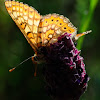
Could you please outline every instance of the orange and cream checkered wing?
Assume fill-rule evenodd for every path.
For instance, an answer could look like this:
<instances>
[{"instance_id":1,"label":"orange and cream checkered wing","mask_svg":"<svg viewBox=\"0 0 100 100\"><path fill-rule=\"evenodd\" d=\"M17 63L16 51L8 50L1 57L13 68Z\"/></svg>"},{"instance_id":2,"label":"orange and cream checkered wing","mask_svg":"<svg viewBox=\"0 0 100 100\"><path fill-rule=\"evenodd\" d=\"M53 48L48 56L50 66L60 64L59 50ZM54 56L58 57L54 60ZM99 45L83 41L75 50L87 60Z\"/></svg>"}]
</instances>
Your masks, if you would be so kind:
<instances>
[{"instance_id":1,"label":"orange and cream checkered wing","mask_svg":"<svg viewBox=\"0 0 100 100\"><path fill-rule=\"evenodd\" d=\"M9 14L17 25L21 31L24 35L27 40L34 50L36 51L37 47L38 49L37 44L39 42L41 42L41 39L38 38L38 27L41 17L40 15L34 8L30 7L26 4L24 4L20 2L20 3L16 1L10 1L6 0L5 3L6 8Z\"/></svg>"},{"instance_id":2,"label":"orange and cream checkered wing","mask_svg":"<svg viewBox=\"0 0 100 100\"><path fill-rule=\"evenodd\" d=\"M41 34L42 44L43 45L45 46L55 42L58 40L58 36L59 37L65 33L67 33L71 34L72 39L77 33L77 30L74 26L69 20L69 19L65 17L62 15L60 15L55 13L53 14L49 14L45 16L43 16L43 17L39 24L39 29L38 29Z\"/></svg>"}]
</instances>

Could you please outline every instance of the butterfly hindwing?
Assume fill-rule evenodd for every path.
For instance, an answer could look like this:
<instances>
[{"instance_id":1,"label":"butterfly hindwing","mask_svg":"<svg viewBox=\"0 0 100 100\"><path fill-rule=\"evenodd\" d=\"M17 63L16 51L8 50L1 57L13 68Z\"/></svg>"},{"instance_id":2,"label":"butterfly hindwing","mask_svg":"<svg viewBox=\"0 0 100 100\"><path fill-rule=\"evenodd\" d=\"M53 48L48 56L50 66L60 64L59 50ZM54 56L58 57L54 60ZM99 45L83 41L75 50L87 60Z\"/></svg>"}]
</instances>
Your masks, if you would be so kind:
<instances>
[{"instance_id":1,"label":"butterfly hindwing","mask_svg":"<svg viewBox=\"0 0 100 100\"><path fill-rule=\"evenodd\" d=\"M39 27L39 31L41 31L42 45L48 45L57 41L58 37L67 32L67 33L71 34L72 37L76 35L77 31L77 30L72 24L69 20L69 19L65 17L62 15L57 14L53 13L55 14L49 14L43 17L41 21L40 22Z\"/></svg>"}]
</instances>

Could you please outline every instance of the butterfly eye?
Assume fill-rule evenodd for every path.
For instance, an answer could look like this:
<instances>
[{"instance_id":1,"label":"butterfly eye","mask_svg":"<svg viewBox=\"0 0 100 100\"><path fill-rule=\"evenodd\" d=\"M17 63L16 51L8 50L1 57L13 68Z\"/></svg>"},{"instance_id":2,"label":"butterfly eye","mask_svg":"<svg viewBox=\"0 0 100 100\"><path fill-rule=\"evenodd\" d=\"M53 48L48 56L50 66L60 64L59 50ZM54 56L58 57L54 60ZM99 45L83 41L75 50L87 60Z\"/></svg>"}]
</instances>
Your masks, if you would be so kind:
<instances>
[{"instance_id":1,"label":"butterfly eye","mask_svg":"<svg viewBox=\"0 0 100 100\"><path fill-rule=\"evenodd\" d=\"M53 21L53 20L54 19L50 20Z\"/></svg>"},{"instance_id":2,"label":"butterfly eye","mask_svg":"<svg viewBox=\"0 0 100 100\"><path fill-rule=\"evenodd\" d=\"M35 61L38 61L38 57L36 55L34 58Z\"/></svg>"}]
</instances>

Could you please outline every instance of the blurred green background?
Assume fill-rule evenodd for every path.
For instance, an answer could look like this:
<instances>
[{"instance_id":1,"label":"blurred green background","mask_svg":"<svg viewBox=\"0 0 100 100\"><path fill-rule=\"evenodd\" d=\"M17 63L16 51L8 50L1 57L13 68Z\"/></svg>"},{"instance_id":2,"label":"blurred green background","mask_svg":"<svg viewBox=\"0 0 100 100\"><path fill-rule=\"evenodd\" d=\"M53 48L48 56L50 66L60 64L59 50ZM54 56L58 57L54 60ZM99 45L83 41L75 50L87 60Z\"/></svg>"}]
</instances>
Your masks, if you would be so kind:
<instances>
[{"instance_id":1,"label":"blurred green background","mask_svg":"<svg viewBox=\"0 0 100 100\"><path fill-rule=\"evenodd\" d=\"M4 4L4 0L0 0L0 100L20 100L24 99L29 100L41 100L39 99L48 100L52 100L45 92L45 83L43 79L42 72L42 65L39 65L37 73L37 77L34 77L34 65L31 60L28 61L23 64L13 72L9 73L8 70L13 67L20 63L20 62L33 55L35 53L34 52L26 40L23 35L10 17L5 8ZM56 13L61 14L69 18L74 25L78 28L78 33L88 30L92 29L92 33L89 34L84 37L80 38L77 45L78 49L81 49L81 56L85 57L84 58L84 61L86 65L86 70L88 74L90 77L90 82L89 80L87 91L82 96L80 100L100 100L100 49L100 32L99 34L100 28L100 4L99 0L18 0L20 1L28 4L32 6L39 11L41 15L43 15L51 13Z\"/></svg>"}]
</instances>

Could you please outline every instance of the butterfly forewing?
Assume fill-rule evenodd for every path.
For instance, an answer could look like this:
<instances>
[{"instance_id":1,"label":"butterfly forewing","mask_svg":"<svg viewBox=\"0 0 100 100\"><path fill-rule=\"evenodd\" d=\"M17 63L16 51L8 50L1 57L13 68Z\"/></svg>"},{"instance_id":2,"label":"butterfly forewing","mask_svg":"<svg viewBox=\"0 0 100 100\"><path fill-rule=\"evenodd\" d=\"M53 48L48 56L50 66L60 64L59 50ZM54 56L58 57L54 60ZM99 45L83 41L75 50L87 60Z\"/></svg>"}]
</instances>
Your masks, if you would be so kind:
<instances>
[{"instance_id":1,"label":"butterfly forewing","mask_svg":"<svg viewBox=\"0 0 100 100\"><path fill-rule=\"evenodd\" d=\"M7 10L10 15L21 31L24 35L27 40L34 50L36 51L37 47L37 42L41 42L40 38L39 40L38 37L38 31L37 33L38 29L38 26L40 22L41 17L39 13L33 8L28 6L28 5L14 1L5 1L5 5Z\"/></svg>"}]
</instances>

